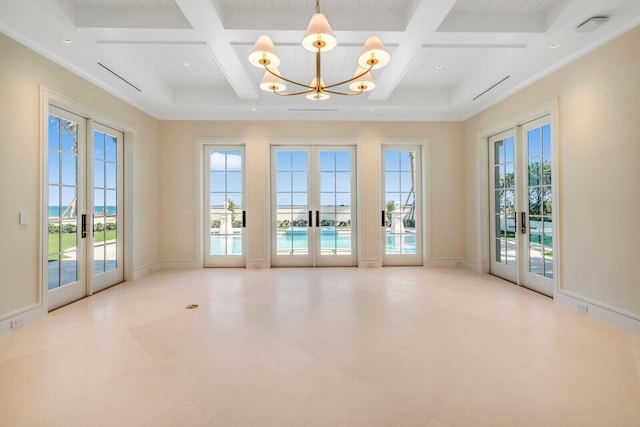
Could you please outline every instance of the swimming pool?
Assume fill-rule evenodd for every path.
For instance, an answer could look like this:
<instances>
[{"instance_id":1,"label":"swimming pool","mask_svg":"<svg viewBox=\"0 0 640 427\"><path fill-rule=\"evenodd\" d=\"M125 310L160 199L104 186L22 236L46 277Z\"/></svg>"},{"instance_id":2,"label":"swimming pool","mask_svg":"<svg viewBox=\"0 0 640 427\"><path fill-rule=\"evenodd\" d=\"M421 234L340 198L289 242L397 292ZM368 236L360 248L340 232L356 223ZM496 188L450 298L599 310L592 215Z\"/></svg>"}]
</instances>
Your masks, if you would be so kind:
<instances>
[{"instance_id":1,"label":"swimming pool","mask_svg":"<svg viewBox=\"0 0 640 427\"><path fill-rule=\"evenodd\" d=\"M297 228L278 231L276 246L279 253L302 253L308 248L308 230L305 226ZM332 228L322 228L320 235L320 243L321 253L334 252L338 254L349 254L351 249L351 235L349 231L339 230ZM242 234L224 235L212 234L211 239L211 255L242 255ZM386 235L386 254L414 254L416 246L415 234L409 233Z\"/></svg>"}]
</instances>

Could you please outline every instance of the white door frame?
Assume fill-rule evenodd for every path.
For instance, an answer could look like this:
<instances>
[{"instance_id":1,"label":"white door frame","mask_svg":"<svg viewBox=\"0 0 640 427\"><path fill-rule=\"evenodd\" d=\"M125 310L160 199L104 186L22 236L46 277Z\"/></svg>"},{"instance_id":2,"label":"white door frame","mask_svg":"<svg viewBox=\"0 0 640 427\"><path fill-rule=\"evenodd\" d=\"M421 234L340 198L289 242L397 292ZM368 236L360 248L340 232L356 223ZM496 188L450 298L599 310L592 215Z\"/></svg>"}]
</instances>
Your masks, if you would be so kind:
<instances>
[{"instance_id":1,"label":"white door frame","mask_svg":"<svg viewBox=\"0 0 640 427\"><path fill-rule=\"evenodd\" d=\"M114 129L120 130L124 135L123 196L124 200L123 231L124 280L132 280L144 273L136 273L135 262L135 229L132 224L135 213L134 196L134 155L135 127L121 120L96 110L88 106L49 89L41 87L40 92L40 169L41 173L40 186L40 203L41 207L38 217L38 222L40 227L39 250L39 266L38 279L40 284L37 304L26 309L39 311L38 317L46 316L48 304L48 281L46 276L48 257L48 207L47 203L48 193L48 174L43 173L47 170L48 154L48 128L49 106L53 105L61 109L72 112L88 121L94 120ZM94 291L87 284L86 295L91 295Z\"/></svg>"},{"instance_id":2,"label":"white door frame","mask_svg":"<svg viewBox=\"0 0 640 427\"><path fill-rule=\"evenodd\" d=\"M557 107L557 98L481 130L476 135L476 174L477 184L476 188L477 224L477 236L476 257L477 261L476 270L483 273L490 273L490 237L490 213L489 182L489 138L504 131L521 126L540 118L548 116L551 127L551 133L553 142L552 165L552 173L555 179L553 190L554 209L552 215L553 223L557 230L562 229L559 221L560 201L558 194L559 183L558 176L558 144ZM551 295L555 298L560 291L561 264L560 239L559 233L555 233L553 242L554 262L554 275Z\"/></svg>"},{"instance_id":3,"label":"white door frame","mask_svg":"<svg viewBox=\"0 0 640 427\"><path fill-rule=\"evenodd\" d=\"M357 266L361 260L361 252L362 237L359 231L359 225L361 220L360 205L361 201L360 164L360 140L348 138L325 139L307 138L288 138L286 139L266 139L266 152L268 168L267 173L268 179L266 188L268 192L266 200L269 217L266 230L266 239L268 243L270 264L275 267L277 263L274 264L275 248L276 243L273 238L272 228L275 220L274 215L273 185L276 185L272 178L274 169L272 154L275 147L282 147L286 149L309 148L311 153L316 147L338 148L352 147L353 158L351 163L353 168L352 172L352 193L355 192L355 197L351 197L353 201L352 212L352 253L350 257L343 257L349 259L348 266ZM303 265L317 265L312 258L310 262L301 261ZM313 161L313 157L309 157L309 162ZM347 265L343 262L339 265ZM315 212L313 218L315 222Z\"/></svg>"},{"instance_id":4,"label":"white door frame","mask_svg":"<svg viewBox=\"0 0 640 427\"><path fill-rule=\"evenodd\" d=\"M409 141L382 141L379 147L380 167L379 165L380 177L379 190L381 203L379 208L386 213L386 183L384 175L386 168L384 157L385 151L408 151L415 150L418 155L415 161L417 170L419 176L415 184L415 205L416 209L415 216L418 222L418 225L415 236L416 242L416 254L386 254L386 228L382 223L382 218L380 218L380 224L381 230L379 240L381 259L382 266L421 266L425 265L425 259L427 255L425 248L425 244L427 240L427 224L425 220L425 199L428 195L425 190L425 162L426 154L425 149L426 141L417 141L413 143Z\"/></svg>"},{"instance_id":5,"label":"white door frame","mask_svg":"<svg viewBox=\"0 0 640 427\"><path fill-rule=\"evenodd\" d=\"M203 161L202 166L203 173L201 178L203 189L203 194L199 197L203 198L202 224L203 240L203 267L246 267L248 238L249 228L247 223L248 207L247 187L246 150L245 144L238 143L234 144L227 144L221 143L209 143L202 146L202 157ZM242 253L239 255L227 255L215 256L209 255L210 251L211 236L210 211L210 181L208 173L210 170L210 152L215 150L234 151L241 151L241 170L240 168L242 183L241 185L243 222L241 240L242 240Z\"/></svg>"}]
</instances>

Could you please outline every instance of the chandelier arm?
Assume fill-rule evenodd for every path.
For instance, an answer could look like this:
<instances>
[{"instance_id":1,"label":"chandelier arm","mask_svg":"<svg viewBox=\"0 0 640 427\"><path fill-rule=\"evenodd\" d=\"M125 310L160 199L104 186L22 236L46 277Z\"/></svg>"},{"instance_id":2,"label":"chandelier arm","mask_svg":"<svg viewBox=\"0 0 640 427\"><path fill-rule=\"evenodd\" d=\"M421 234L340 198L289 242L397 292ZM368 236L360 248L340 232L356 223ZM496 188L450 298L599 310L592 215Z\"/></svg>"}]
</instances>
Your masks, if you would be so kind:
<instances>
[{"instance_id":1,"label":"chandelier arm","mask_svg":"<svg viewBox=\"0 0 640 427\"><path fill-rule=\"evenodd\" d=\"M311 86L293 81L293 80L288 79L274 72L265 65L264 67L267 72L278 78L282 79L282 80L295 85L310 89L315 90L315 88ZM301 94L307 92L300 92Z\"/></svg>"},{"instance_id":2,"label":"chandelier arm","mask_svg":"<svg viewBox=\"0 0 640 427\"><path fill-rule=\"evenodd\" d=\"M351 93L346 93L328 90L324 89L321 91L337 95L348 96L356 96L361 94L365 92L364 91L362 88L360 91Z\"/></svg>"},{"instance_id":3,"label":"chandelier arm","mask_svg":"<svg viewBox=\"0 0 640 427\"><path fill-rule=\"evenodd\" d=\"M339 83L335 83L331 85L325 86L324 85L323 89L326 89L338 86L358 80L361 77L368 73L373 67L373 65L369 65L369 69L363 73L356 76L354 76L349 79Z\"/></svg>"},{"instance_id":4,"label":"chandelier arm","mask_svg":"<svg viewBox=\"0 0 640 427\"><path fill-rule=\"evenodd\" d=\"M325 86L322 88L324 89L336 87L344 84L352 82L356 80L365 75L371 71L374 65L370 65L368 69L362 73L347 80L337 83Z\"/></svg>"},{"instance_id":5,"label":"chandelier arm","mask_svg":"<svg viewBox=\"0 0 640 427\"><path fill-rule=\"evenodd\" d=\"M275 90L273 90L273 93L279 96L294 96L307 94L314 93L317 91L314 89L310 89L306 91L297 92L293 93L284 93L278 92Z\"/></svg>"}]
</instances>

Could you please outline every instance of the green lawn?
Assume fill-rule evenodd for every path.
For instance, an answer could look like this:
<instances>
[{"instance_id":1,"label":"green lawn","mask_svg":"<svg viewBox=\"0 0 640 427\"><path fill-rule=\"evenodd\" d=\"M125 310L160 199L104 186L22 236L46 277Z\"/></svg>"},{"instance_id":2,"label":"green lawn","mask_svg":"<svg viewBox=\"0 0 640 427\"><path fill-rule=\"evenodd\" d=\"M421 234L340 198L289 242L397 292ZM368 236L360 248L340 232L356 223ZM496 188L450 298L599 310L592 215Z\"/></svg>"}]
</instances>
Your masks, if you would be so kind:
<instances>
[{"instance_id":1,"label":"green lawn","mask_svg":"<svg viewBox=\"0 0 640 427\"><path fill-rule=\"evenodd\" d=\"M50 233L48 236L48 249L49 253L57 253L59 250L63 252L76 246L76 233L64 233L60 234L56 233ZM100 243L105 239L105 232L96 232L94 239L95 243ZM116 240L116 230L106 230L106 240ZM49 257L49 261L57 260L57 256L55 255ZM60 236L62 236L62 248L59 249Z\"/></svg>"}]
</instances>

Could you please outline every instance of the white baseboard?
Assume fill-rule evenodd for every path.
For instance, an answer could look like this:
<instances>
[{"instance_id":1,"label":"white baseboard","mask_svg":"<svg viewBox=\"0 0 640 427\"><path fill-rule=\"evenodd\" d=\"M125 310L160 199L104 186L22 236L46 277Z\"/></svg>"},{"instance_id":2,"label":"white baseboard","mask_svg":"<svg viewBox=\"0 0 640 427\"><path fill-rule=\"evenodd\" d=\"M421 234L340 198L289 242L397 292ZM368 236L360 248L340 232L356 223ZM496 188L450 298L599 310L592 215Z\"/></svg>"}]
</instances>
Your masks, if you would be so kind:
<instances>
[{"instance_id":1,"label":"white baseboard","mask_svg":"<svg viewBox=\"0 0 640 427\"><path fill-rule=\"evenodd\" d=\"M159 270L182 270L195 269L199 269L203 268L202 263L195 260L189 260L185 261L164 261L158 262Z\"/></svg>"},{"instance_id":2,"label":"white baseboard","mask_svg":"<svg viewBox=\"0 0 640 427\"><path fill-rule=\"evenodd\" d=\"M35 304L8 314L0 321L0 336L10 332L13 332L29 324L42 319L46 317L47 311L43 305L39 304ZM17 322L19 326L15 326Z\"/></svg>"},{"instance_id":3,"label":"white baseboard","mask_svg":"<svg viewBox=\"0 0 640 427\"><path fill-rule=\"evenodd\" d=\"M465 265L465 260L457 258L434 258L427 260L424 264L425 267L442 268L463 268Z\"/></svg>"},{"instance_id":4,"label":"white baseboard","mask_svg":"<svg viewBox=\"0 0 640 427\"><path fill-rule=\"evenodd\" d=\"M362 260L358 265L359 268L381 268L382 266L382 261L380 260L375 260L369 259L367 260Z\"/></svg>"},{"instance_id":5,"label":"white baseboard","mask_svg":"<svg viewBox=\"0 0 640 427\"><path fill-rule=\"evenodd\" d=\"M476 261L471 260L467 259L463 259L463 267L470 270L478 272L480 272L480 266L478 262Z\"/></svg>"},{"instance_id":6,"label":"white baseboard","mask_svg":"<svg viewBox=\"0 0 640 427\"><path fill-rule=\"evenodd\" d=\"M631 313L628 313L618 309L566 291L559 291L554 296L554 301L569 308L580 312L588 316L629 332L640 336L640 317ZM578 305L582 308L586 308L586 312L578 310Z\"/></svg>"},{"instance_id":7,"label":"white baseboard","mask_svg":"<svg viewBox=\"0 0 640 427\"><path fill-rule=\"evenodd\" d=\"M160 263L156 262L142 267L137 268L134 272L133 276L133 280L138 280L144 277L160 270L161 268Z\"/></svg>"},{"instance_id":8,"label":"white baseboard","mask_svg":"<svg viewBox=\"0 0 640 427\"><path fill-rule=\"evenodd\" d=\"M246 264L246 268L249 269L267 269L271 268L271 265L269 261L267 261L261 260L263 261L248 261Z\"/></svg>"}]
</instances>

